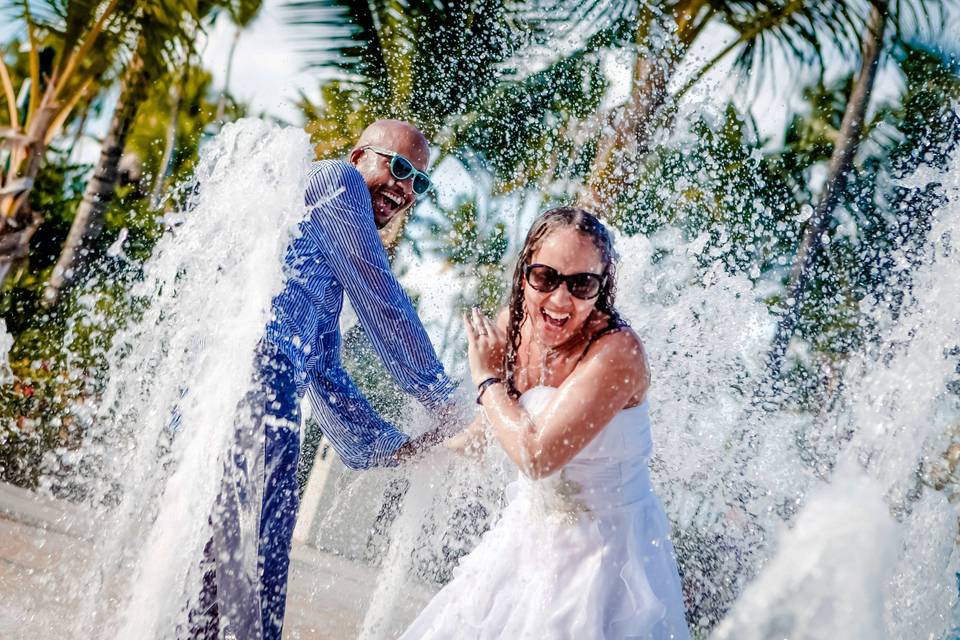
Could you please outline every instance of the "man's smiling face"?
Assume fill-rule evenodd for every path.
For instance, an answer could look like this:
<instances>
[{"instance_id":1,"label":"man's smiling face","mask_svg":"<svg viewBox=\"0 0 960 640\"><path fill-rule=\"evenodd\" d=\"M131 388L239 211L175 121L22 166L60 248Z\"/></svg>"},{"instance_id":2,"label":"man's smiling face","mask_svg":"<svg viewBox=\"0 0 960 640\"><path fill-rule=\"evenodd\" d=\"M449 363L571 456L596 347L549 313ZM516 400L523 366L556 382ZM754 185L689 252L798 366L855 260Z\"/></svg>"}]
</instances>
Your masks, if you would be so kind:
<instances>
[{"instance_id":1,"label":"man's smiling face","mask_svg":"<svg viewBox=\"0 0 960 640\"><path fill-rule=\"evenodd\" d=\"M382 228L413 205L417 197L413 190L412 179L396 180L390 172L391 158L366 147L371 146L397 153L409 160L416 169L425 171L429 158L429 150L426 140L420 131L408 123L394 120L382 120L371 125L364 131L350 155L350 162L355 165L363 177L370 192L376 226Z\"/></svg>"}]
</instances>

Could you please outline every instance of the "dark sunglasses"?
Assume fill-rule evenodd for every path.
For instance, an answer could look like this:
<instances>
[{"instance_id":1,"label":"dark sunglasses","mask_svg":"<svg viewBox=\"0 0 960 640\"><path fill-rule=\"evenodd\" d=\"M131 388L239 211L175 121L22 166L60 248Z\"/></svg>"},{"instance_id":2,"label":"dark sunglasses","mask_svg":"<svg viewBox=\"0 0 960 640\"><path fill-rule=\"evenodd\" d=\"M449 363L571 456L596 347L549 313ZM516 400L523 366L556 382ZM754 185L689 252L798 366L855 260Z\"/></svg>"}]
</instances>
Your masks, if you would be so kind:
<instances>
[{"instance_id":1,"label":"dark sunglasses","mask_svg":"<svg viewBox=\"0 0 960 640\"><path fill-rule=\"evenodd\" d=\"M539 292L548 293L557 289L561 283L566 283L569 292L575 297L583 300L587 300L597 297L605 280L604 276L589 272L566 275L560 273L550 266L539 264L530 264L525 267L524 271L525 279L530 286Z\"/></svg>"},{"instance_id":2,"label":"dark sunglasses","mask_svg":"<svg viewBox=\"0 0 960 640\"><path fill-rule=\"evenodd\" d=\"M386 157L390 158L390 171L392 176L399 181L405 180L412 177L412 187L415 194L420 195L424 194L432 188L432 181L428 175L416 169L411 162L405 157L393 151L372 145L368 145L361 148L364 151L369 150Z\"/></svg>"}]
</instances>

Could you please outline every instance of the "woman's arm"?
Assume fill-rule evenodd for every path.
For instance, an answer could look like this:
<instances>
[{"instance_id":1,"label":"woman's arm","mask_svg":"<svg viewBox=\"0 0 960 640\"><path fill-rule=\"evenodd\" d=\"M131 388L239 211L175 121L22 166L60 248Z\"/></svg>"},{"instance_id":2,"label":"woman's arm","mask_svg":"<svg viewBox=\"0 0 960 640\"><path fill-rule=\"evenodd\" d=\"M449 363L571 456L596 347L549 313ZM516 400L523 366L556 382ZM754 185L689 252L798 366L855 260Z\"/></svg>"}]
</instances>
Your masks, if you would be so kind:
<instances>
[{"instance_id":1,"label":"woman's arm","mask_svg":"<svg viewBox=\"0 0 960 640\"><path fill-rule=\"evenodd\" d=\"M533 478L546 477L559 469L584 448L632 398L644 395L649 384L649 374L641 341L632 331L626 330L599 337L582 361L564 382L541 414L535 419L526 413L518 401L510 396L502 383L488 388L481 400L495 435L508 455L523 473ZM487 357L498 329L487 319L475 314L467 323L470 346L471 369L476 381L495 374Z\"/></svg>"}]
</instances>

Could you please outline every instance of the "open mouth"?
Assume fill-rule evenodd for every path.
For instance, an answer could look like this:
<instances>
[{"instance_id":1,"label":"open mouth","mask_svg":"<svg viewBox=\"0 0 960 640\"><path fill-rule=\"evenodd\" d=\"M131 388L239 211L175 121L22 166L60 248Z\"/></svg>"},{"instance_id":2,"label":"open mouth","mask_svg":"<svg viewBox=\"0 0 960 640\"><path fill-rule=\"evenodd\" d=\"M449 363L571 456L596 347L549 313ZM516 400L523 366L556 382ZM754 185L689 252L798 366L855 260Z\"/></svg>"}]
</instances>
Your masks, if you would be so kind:
<instances>
[{"instance_id":1,"label":"open mouth","mask_svg":"<svg viewBox=\"0 0 960 640\"><path fill-rule=\"evenodd\" d=\"M402 210L404 204L404 200L402 196L382 189L378 194L378 199L375 199L375 215L378 227L382 228L392 220L396 214Z\"/></svg>"},{"instance_id":2,"label":"open mouth","mask_svg":"<svg viewBox=\"0 0 960 640\"><path fill-rule=\"evenodd\" d=\"M564 326L570 317L570 313L562 314L549 312L545 309L541 309L541 314L546 324L553 327L560 328Z\"/></svg>"},{"instance_id":3,"label":"open mouth","mask_svg":"<svg viewBox=\"0 0 960 640\"><path fill-rule=\"evenodd\" d=\"M384 200L387 204L391 205L393 209L398 209L402 206L403 202L403 198L397 194L387 191L382 191L382 196Z\"/></svg>"}]
</instances>

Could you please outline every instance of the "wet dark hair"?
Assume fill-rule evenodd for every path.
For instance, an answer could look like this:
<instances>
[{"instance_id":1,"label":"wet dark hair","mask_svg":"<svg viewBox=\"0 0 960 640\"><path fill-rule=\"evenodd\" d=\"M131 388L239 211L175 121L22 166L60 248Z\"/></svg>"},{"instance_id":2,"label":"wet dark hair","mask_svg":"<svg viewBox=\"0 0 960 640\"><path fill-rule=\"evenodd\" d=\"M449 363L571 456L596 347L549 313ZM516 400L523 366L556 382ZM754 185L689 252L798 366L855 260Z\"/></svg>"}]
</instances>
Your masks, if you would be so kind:
<instances>
[{"instance_id":1,"label":"wet dark hair","mask_svg":"<svg viewBox=\"0 0 960 640\"><path fill-rule=\"evenodd\" d=\"M590 239L599 252L604 265L602 275L603 281L595 303L596 310L607 316L610 322L608 326L616 326L624 324L615 307L615 265L616 257L611 236L606 228L597 217L584 209L573 207L558 207L540 214L531 226L519 255L513 277L510 299L508 304L509 314L503 367L507 389L514 396L519 395L514 383L515 368L521 341L520 329L526 318L524 304L524 270L549 233L556 229L572 227Z\"/></svg>"}]
</instances>

